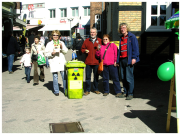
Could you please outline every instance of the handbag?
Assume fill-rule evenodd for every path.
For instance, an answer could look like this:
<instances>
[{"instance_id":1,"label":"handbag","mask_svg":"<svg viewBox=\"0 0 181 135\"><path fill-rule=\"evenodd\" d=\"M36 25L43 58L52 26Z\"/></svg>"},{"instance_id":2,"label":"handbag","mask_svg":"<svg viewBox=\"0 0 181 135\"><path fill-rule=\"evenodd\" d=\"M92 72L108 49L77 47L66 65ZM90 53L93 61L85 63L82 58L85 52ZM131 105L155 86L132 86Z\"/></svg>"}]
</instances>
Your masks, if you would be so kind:
<instances>
[{"instance_id":1,"label":"handbag","mask_svg":"<svg viewBox=\"0 0 181 135\"><path fill-rule=\"evenodd\" d=\"M110 43L105 50L103 57L100 63L99 62L98 70L98 74L102 74L101 73L103 70L103 63L105 55L107 50L110 45Z\"/></svg>"},{"instance_id":2,"label":"handbag","mask_svg":"<svg viewBox=\"0 0 181 135\"><path fill-rule=\"evenodd\" d=\"M31 59L35 61L37 61L38 57L38 54L34 55L35 54L32 54ZM36 50L37 50L35 46L34 46Z\"/></svg>"}]
</instances>

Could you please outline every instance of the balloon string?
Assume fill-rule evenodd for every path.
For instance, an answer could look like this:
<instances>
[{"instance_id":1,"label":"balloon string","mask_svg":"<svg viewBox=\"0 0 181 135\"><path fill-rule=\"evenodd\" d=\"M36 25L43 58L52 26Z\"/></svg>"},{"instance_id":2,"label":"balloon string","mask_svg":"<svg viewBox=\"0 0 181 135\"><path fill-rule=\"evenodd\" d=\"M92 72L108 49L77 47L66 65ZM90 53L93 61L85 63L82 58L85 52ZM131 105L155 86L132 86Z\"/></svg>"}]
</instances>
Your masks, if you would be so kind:
<instances>
[{"instance_id":1,"label":"balloon string","mask_svg":"<svg viewBox=\"0 0 181 135\"><path fill-rule=\"evenodd\" d=\"M168 59L168 61L174 63L172 62L176 59L170 60Z\"/></svg>"}]
</instances>

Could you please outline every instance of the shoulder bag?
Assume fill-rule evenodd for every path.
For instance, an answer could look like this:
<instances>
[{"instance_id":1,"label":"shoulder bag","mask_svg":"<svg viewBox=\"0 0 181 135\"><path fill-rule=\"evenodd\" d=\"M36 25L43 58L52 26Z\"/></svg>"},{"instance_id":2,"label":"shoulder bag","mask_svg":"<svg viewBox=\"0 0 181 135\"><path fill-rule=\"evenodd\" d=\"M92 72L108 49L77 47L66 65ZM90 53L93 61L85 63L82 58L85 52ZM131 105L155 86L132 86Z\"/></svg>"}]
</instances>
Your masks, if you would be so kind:
<instances>
[{"instance_id":1,"label":"shoulder bag","mask_svg":"<svg viewBox=\"0 0 181 135\"><path fill-rule=\"evenodd\" d=\"M99 62L98 70L98 74L102 74L101 73L103 70L103 63L106 52L111 43L110 43L105 50L103 57L100 63Z\"/></svg>"},{"instance_id":2,"label":"shoulder bag","mask_svg":"<svg viewBox=\"0 0 181 135\"><path fill-rule=\"evenodd\" d=\"M38 57L38 54L34 55L35 54L32 54L31 59L35 61L37 61ZM35 46L34 46L36 50L37 50Z\"/></svg>"}]
</instances>

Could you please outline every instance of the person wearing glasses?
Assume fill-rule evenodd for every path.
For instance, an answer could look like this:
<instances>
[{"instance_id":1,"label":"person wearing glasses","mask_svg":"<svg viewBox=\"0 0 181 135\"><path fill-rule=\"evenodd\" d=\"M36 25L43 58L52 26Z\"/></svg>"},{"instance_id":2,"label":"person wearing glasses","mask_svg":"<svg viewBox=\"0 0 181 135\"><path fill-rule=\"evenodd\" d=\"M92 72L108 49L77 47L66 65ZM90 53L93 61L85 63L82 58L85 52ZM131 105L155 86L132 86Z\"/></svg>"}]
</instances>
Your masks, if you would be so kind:
<instances>
[{"instance_id":1,"label":"person wearing glasses","mask_svg":"<svg viewBox=\"0 0 181 135\"><path fill-rule=\"evenodd\" d=\"M50 72L52 72L53 78L53 84L54 92L55 96L59 96L59 92L58 77L58 73L59 71L62 77L63 82L64 92L65 94L66 84L66 78L67 80L65 66L66 60L64 55L68 52L68 50L63 41L60 41L59 38L61 34L58 30L53 30L52 33L53 40L49 42L46 46L45 52L49 62L50 68Z\"/></svg>"},{"instance_id":2,"label":"person wearing glasses","mask_svg":"<svg viewBox=\"0 0 181 135\"><path fill-rule=\"evenodd\" d=\"M119 81L118 70L116 66L117 56L117 47L114 43L110 43L110 36L108 34L104 34L103 37L103 45L97 47L96 55L97 59L98 57L101 61L103 57L106 49L107 47L107 50L104 58L103 65L103 84L104 92L103 96L107 96L109 93L109 74L110 74L113 81L113 85L116 95L116 97L118 97L122 95L121 90L120 82Z\"/></svg>"},{"instance_id":3,"label":"person wearing glasses","mask_svg":"<svg viewBox=\"0 0 181 135\"><path fill-rule=\"evenodd\" d=\"M92 69L94 74L94 78L93 85L94 93L99 94L100 94L100 93L98 89L98 69L99 61L100 60L96 59L95 54L97 50L97 46L100 44L102 44L102 40L101 39L97 37L97 29L95 28L91 28L90 31L91 38L87 38L84 42L81 48L82 53L85 53L86 55L85 63L86 65L86 87L84 95L87 96L89 93L90 95L91 85L91 77Z\"/></svg>"},{"instance_id":4,"label":"person wearing glasses","mask_svg":"<svg viewBox=\"0 0 181 135\"><path fill-rule=\"evenodd\" d=\"M133 72L135 63L139 62L140 61L139 56L139 46L138 41L136 37L133 33L130 32L130 28L129 28L127 23L121 23L119 26L118 31L121 35L122 34L120 38L119 48L117 60L117 66L119 66L120 67L121 75L122 80L124 89L124 94L123 92L121 96L122 98L126 97L127 100L131 100L133 98L134 82L134 77Z\"/></svg>"}]
</instances>

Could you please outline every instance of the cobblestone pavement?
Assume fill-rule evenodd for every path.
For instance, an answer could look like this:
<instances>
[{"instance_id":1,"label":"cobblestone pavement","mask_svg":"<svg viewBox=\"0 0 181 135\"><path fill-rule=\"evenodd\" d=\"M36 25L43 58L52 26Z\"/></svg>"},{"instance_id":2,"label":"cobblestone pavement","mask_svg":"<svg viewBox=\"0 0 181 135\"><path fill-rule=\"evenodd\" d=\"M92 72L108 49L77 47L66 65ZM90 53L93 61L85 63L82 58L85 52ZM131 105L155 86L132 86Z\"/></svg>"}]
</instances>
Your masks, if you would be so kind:
<instances>
[{"instance_id":1,"label":"cobblestone pavement","mask_svg":"<svg viewBox=\"0 0 181 135\"><path fill-rule=\"evenodd\" d=\"M103 88L101 75L99 82L99 89L102 93L98 96L92 92L87 96L85 96L81 99L69 99L60 91L60 96L56 96L52 93L53 87L53 77L49 70L45 68L45 82L39 82L39 86L33 86L33 78L30 83L26 83L25 78L24 69L21 68L19 62L20 57L14 63L14 74L9 74L8 70L3 70L2 75L2 133L50 133L49 123L70 122L80 121L84 129L85 133L165 133L166 129L166 124L170 83L171 82L163 82L154 77L135 75L135 85L134 100L125 100L125 98L116 98L113 89L112 81L110 81L110 94L106 97L103 96ZM177 132L176 119L176 112L172 112L170 132L174 133ZM66 55L66 59L68 62L71 58L71 50ZM60 90L62 90L62 82L60 72L59 77ZM31 74L31 79L33 76L33 68Z\"/></svg>"}]
</instances>

